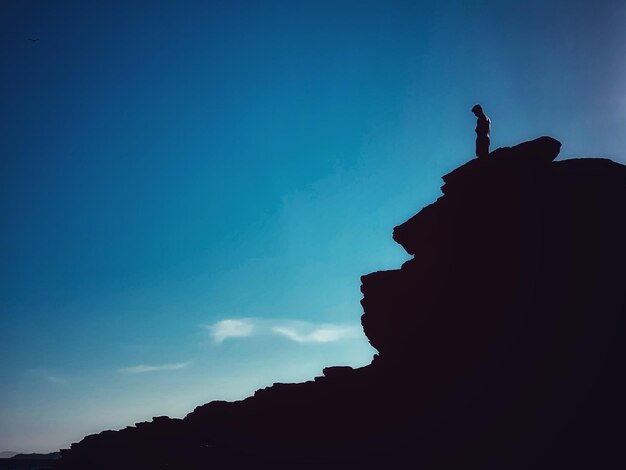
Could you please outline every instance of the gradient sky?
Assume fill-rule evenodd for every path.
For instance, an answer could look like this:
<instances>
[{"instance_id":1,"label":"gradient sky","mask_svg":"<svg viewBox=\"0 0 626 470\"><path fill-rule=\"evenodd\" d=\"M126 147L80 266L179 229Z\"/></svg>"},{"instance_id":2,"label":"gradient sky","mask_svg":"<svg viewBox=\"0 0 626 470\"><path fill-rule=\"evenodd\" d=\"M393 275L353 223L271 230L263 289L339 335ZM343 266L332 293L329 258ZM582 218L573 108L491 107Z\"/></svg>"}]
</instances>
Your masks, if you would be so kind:
<instances>
[{"instance_id":1,"label":"gradient sky","mask_svg":"<svg viewBox=\"0 0 626 470\"><path fill-rule=\"evenodd\" d=\"M239 399L275 381L306 381L331 364L367 365L374 352L360 331L360 274L397 267L408 257L391 239L391 229L438 196L442 175L473 157L475 119L469 109L479 101L493 121L492 148L551 134L563 142L561 157L606 156L626 163L626 8L623 1L426 2L356 1L241 2L237 1L2 1L0 8L0 256L0 451L51 451L105 428L117 428L158 415L182 416L211 399Z\"/></svg>"}]
</instances>

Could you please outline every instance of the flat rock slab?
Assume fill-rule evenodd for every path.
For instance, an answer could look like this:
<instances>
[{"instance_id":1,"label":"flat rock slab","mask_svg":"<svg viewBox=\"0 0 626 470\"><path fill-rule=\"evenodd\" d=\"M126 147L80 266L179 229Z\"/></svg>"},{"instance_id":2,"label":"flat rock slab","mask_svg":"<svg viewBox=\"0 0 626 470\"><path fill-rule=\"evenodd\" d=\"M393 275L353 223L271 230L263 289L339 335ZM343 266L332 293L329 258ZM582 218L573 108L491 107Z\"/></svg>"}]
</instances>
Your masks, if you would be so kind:
<instances>
[{"instance_id":1,"label":"flat rock slab","mask_svg":"<svg viewBox=\"0 0 626 470\"><path fill-rule=\"evenodd\" d=\"M490 173L497 173L501 175L504 167L516 167L520 166L548 164L554 160L560 152L561 144L558 140L548 136L543 136L533 140L521 143L512 147L501 147L490 153L488 157L474 159L443 176L444 184L442 191L446 194L457 187L462 187L469 181L486 176Z\"/></svg>"}]
</instances>

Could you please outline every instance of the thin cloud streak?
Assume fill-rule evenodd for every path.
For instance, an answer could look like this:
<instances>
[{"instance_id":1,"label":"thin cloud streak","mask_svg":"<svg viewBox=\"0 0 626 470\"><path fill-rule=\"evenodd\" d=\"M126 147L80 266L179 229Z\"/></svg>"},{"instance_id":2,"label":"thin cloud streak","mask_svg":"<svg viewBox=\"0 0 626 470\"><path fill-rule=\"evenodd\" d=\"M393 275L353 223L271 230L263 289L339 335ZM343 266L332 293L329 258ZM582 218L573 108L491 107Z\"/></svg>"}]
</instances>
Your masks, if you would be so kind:
<instances>
[{"instance_id":1,"label":"thin cloud streak","mask_svg":"<svg viewBox=\"0 0 626 470\"><path fill-rule=\"evenodd\" d=\"M56 384L64 385L68 383L68 380L64 378L52 375L45 375L44 377L48 382Z\"/></svg>"},{"instance_id":2,"label":"thin cloud streak","mask_svg":"<svg viewBox=\"0 0 626 470\"><path fill-rule=\"evenodd\" d=\"M69 381L67 378L51 373L46 369L30 369L25 372L32 377L36 377L38 379L52 384L59 385L65 385L69 383Z\"/></svg>"},{"instance_id":3,"label":"thin cloud streak","mask_svg":"<svg viewBox=\"0 0 626 470\"><path fill-rule=\"evenodd\" d=\"M156 365L145 365L143 364L121 368L118 369L119 372L124 373L133 374L137 374L149 372L164 371L168 371L179 370L185 368L189 365L189 362L185 362L181 363L177 363Z\"/></svg>"},{"instance_id":4,"label":"thin cloud streak","mask_svg":"<svg viewBox=\"0 0 626 470\"><path fill-rule=\"evenodd\" d=\"M229 338L243 338L262 335L279 336L298 343L329 343L359 337L362 333L361 327L330 324L319 325L307 322L281 319L277 320L247 318L245 319L228 319L220 321L212 325L203 326L208 329L215 342L220 343Z\"/></svg>"},{"instance_id":5,"label":"thin cloud streak","mask_svg":"<svg viewBox=\"0 0 626 470\"><path fill-rule=\"evenodd\" d=\"M299 331L295 328L291 327L277 326L272 328L273 332L283 336L293 341L300 343L326 343L339 341L345 339L356 337L361 331L354 327L344 327L333 325L327 325L327 326L316 328L311 331L306 333Z\"/></svg>"}]
</instances>

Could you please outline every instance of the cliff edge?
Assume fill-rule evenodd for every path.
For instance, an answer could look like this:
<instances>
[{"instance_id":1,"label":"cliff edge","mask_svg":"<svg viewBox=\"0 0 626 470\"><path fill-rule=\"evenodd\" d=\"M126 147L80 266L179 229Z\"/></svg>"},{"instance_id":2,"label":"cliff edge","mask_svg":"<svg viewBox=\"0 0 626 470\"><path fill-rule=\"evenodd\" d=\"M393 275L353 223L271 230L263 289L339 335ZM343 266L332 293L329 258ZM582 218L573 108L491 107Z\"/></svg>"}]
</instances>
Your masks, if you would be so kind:
<instances>
[{"instance_id":1,"label":"cliff edge","mask_svg":"<svg viewBox=\"0 0 626 470\"><path fill-rule=\"evenodd\" d=\"M394 229L393 238L413 257L396 270L376 272L362 277L363 329L370 342L380 353L364 368L331 367L313 380L297 384L275 384L240 402L213 402L200 406L183 419L158 418L118 431L89 436L61 452L58 469L181 468L301 467L460 468L626 468L623 452L626 389L621 380L626 350L626 167L606 159L586 158L555 161L561 144L548 136L493 152L489 158L472 160L444 177L443 196Z\"/></svg>"}]
</instances>

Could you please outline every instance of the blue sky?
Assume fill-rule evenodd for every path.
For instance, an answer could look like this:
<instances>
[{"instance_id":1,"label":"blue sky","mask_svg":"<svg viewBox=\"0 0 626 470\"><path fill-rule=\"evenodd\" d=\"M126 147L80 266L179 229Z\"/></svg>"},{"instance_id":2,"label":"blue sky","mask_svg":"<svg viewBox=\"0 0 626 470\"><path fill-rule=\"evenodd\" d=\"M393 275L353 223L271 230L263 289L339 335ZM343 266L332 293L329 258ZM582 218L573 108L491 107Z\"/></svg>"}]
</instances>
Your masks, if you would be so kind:
<instances>
[{"instance_id":1,"label":"blue sky","mask_svg":"<svg viewBox=\"0 0 626 470\"><path fill-rule=\"evenodd\" d=\"M473 157L474 121L470 108L479 101L493 121L492 147L510 145L546 134L563 141L562 156L607 156L626 163L626 9L622 2L533 1L521 2L320 2L168 2L3 1L0 7L0 253L0 450L51 451L105 428L118 428L155 415L181 416L211 399L239 399L272 382L307 380L331 364L366 365L374 354L360 330L359 275L398 266L408 257L390 238L393 227L439 196L440 176Z\"/></svg>"}]
</instances>

